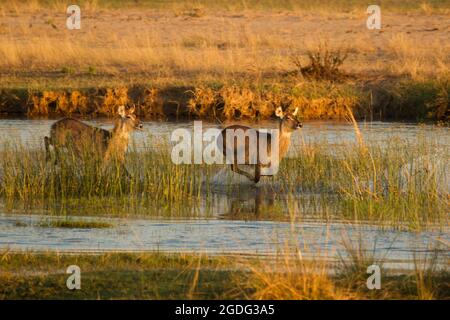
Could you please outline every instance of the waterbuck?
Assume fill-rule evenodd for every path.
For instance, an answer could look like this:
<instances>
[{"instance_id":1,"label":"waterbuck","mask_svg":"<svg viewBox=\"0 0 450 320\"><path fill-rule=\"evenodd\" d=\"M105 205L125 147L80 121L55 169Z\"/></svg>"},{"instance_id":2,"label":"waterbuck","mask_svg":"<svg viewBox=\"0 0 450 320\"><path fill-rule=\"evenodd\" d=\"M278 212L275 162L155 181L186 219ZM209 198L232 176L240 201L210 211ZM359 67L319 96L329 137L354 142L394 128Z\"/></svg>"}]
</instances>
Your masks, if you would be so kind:
<instances>
[{"instance_id":1,"label":"waterbuck","mask_svg":"<svg viewBox=\"0 0 450 320\"><path fill-rule=\"evenodd\" d=\"M231 170L237 173L245 176L256 183L259 182L261 176L270 175L274 174L272 170L275 166L278 170L278 165L281 160L286 154L289 148L291 135L295 130L303 126L296 118L298 111L297 107L293 113L283 112L282 108L278 107L274 113L279 119L278 134L268 132L264 132L242 125L231 125L222 130L217 140L219 149L227 159L232 158ZM239 168L239 165L254 165L254 175ZM227 145L227 135L229 140Z\"/></svg>"},{"instance_id":2,"label":"waterbuck","mask_svg":"<svg viewBox=\"0 0 450 320\"><path fill-rule=\"evenodd\" d=\"M65 118L58 121L51 126L50 137L44 137L47 161L50 157L50 146L53 146L57 160L61 148L69 149L75 155L80 156L95 157L103 160L105 164L110 160L116 160L123 164L125 157L125 153L128 146L129 138L131 132L136 129L142 129L142 124L136 116L134 106L128 110L123 106L119 106L117 114L120 116L115 122L114 128L110 131L88 125L75 119L69 118Z\"/></svg>"}]
</instances>

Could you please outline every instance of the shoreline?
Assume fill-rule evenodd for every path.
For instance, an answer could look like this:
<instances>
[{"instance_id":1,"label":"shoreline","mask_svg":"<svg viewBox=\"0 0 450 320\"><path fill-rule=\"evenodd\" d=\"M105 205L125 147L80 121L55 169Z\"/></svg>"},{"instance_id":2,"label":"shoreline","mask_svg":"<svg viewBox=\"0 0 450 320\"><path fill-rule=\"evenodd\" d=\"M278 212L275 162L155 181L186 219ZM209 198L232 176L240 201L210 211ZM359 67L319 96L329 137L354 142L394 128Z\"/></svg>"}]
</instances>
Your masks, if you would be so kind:
<instances>
[{"instance_id":1,"label":"shoreline","mask_svg":"<svg viewBox=\"0 0 450 320\"><path fill-rule=\"evenodd\" d=\"M391 82L368 86L363 84L357 85L347 82L304 81L285 84L281 86L267 84L263 86L215 84L200 84L196 86L178 86L174 85L156 86L137 84L127 86L62 89L49 90L23 89L0 89L0 115L9 117L14 116L32 118L48 118L66 116L89 118L111 117L115 115L115 109L120 105L136 106L138 117L150 120L184 120L195 119L220 121L227 120L245 120L249 121L269 119L273 118L276 107L280 105L285 109L299 108L301 120L346 120L351 112L357 120L374 121L408 121L413 122L450 123L450 109L446 100L438 100L450 92L450 83L443 80L430 80L418 81L406 80L397 82Z\"/></svg>"}]
</instances>

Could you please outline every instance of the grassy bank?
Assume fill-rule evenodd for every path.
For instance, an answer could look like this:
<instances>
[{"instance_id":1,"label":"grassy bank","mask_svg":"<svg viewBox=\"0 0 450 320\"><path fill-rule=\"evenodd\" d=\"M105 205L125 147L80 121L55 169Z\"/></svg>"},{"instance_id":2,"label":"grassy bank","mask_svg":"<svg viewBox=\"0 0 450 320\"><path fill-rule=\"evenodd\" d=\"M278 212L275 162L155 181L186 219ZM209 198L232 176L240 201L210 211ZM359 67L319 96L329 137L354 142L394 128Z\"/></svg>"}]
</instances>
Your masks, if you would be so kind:
<instances>
[{"instance_id":1,"label":"grassy bank","mask_svg":"<svg viewBox=\"0 0 450 320\"><path fill-rule=\"evenodd\" d=\"M196 255L139 253L135 254L124 254L118 253L91 255L72 255L52 253L16 253L2 252L0 263L0 299L7 299L249 299L448 299L450 294L448 272L436 270L429 265L403 275L383 274L381 290L368 290L366 286L367 275L365 261L356 269L347 268L345 272L329 273L326 266L318 262L305 262L297 258L287 259L281 257L270 263L255 258L229 257ZM68 276L65 272L69 265L78 265L81 270L81 290L68 290L65 284Z\"/></svg>"},{"instance_id":2,"label":"grassy bank","mask_svg":"<svg viewBox=\"0 0 450 320\"><path fill-rule=\"evenodd\" d=\"M80 2L83 22L81 30L67 30L64 4L58 1L5 2L0 11L3 21L0 27L0 112L8 114L27 114L31 116L61 116L71 114L79 116L110 115L113 108L122 103L137 104L141 116L151 118L177 117L238 118L270 117L274 105L301 106L305 119L341 118L348 106L362 119L405 119L417 121L449 121L449 70L448 19L450 8L446 1L387 1L382 2L383 25L381 30L369 30L365 27L367 4L361 1L285 1L147 1L143 2L93 1ZM339 76L327 72L334 69L339 70Z\"/></svg>"},{"instance_id":3,"label":"grassy bank","mask_svg":"<svg viewBox=\"0 0 450 320\"><path fill-rule=\"evenodd\" d=\"M119 105L136 105L137 115L143 119L191 119L228 120L259 120L273 118L275 109L280 105L287 109L299 108L300 117L304 120L317 119L345 119L349 108L354 113L357 119L372 120L397 120L428 121L450 123L450 80L443 78L431 80L405 80L394 83L371 84L350 82L336 83L317 80L297 80L288 82L251 84L246 82L239 84L206 83L195 86L174 86L162 87L147 85L122 86L107 88L38 90L24 89L0 89L0 112L9 115L26 115L30 117L55 117L70 116L81 117L114 116L116 110Z\"/></svg>"}]
</instances>

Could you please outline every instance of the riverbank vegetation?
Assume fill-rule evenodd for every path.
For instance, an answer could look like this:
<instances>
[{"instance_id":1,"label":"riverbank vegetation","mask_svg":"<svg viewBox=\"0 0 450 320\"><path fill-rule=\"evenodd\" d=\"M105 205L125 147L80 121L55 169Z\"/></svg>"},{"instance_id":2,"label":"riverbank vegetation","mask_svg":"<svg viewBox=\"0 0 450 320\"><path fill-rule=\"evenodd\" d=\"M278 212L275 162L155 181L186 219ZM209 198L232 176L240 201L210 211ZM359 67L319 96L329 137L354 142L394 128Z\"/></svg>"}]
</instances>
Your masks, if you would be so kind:
<instances>
[{"instance_id":1,"label":"riverbank vegetation","mask_svg":"<svg viewBox=\"0 0 450 320\"><path fill-rule=\"evenodd\" d=\"M362 1L332 1L324 2L306 1L195 1L147 2L86 1L80 3L83 23L81 30L66 30L64 5L57 1L5 2L0 11L3 21L0 27L0 112L4 114L25 114L31 117L74 115L80 117L109 116L119 104L136 104L140 116L149 118L196 117L214 119L257 119L271 117L275 106L300 107L304 119L341 119L349 106L357 118L449 122L449 69L448 20L450 8L446 1L389 1L382 4L382 30L369 30L365 27L367 4Z\"/></svg>"},{"instance_id":2,"label":"riverbank vegetation","mask_svg":"<svg viewBox=\"0 0 450 320\"><path fill-rule=\"evenodd\" d=\"M288 258L285 254L272 258L245 258L241 256L209 256L197 254L127 253L76 254L23 252L19 253L4 251L0 253L0 299L446 299L450 298L449 273L430 264L416 263L417 268L398 275L383 271L381 290L367 290L366 281L368 276L365 263L362 268L346 269L345 273L330 272L329 267L324 262L304 261L298 255ZM81 290L68 290L66 284L67 277L66 270L69 265L78 265L81 270Z\"/></svg>"}]
</instances>

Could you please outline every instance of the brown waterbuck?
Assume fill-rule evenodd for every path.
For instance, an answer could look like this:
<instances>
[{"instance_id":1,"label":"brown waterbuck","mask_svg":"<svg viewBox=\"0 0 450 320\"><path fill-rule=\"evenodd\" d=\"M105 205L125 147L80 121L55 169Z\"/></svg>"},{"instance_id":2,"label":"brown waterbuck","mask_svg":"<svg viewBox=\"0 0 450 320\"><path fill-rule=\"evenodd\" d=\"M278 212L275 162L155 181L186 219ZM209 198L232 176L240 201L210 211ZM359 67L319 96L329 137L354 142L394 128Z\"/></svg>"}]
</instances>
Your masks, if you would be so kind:
<instances>
[{"instance_id":1,"label":"brown waterbuck","mask_svg":"<svg viewBox=\"0 0 450 320\"><path fill-rule=\"evenodd\" d=\"M115 122L114 128L110 131L104 129L91 126L72 118L65 118L58 121L51 126L50 137L44 137L47 161L50 157L50 146L53 146L57 160L61 148L69 149L74 155L81 156L95 157L102 160L106 163L110 160L115 160L123 163L125 159L125 153L128 145L131 132L136 129L142 129L142 124L136 116L134 106L128 110L124 106L120 106L117 112L119 117Z\"/></svg>"},{"instance_id":2,"label":"brown waterbuck","mask_svg":"<svg viewBox=\"0 0 450 320\"><path fill-rule=\"evenodd\" d=\"M245 176L256 183L259 182L261 176L269 175L273 175L273 168L278 169L278 165L281 160L286 154L289 148L291 135L295 130L303 126L296 118L298 111L297 107L293 113L283 112L282 108L278 107L274 113L279 119L278 130L274 132L265 132L241 125L231 125L222 130L217 140L219 149L227 159L227 163L231 164L231 170L237 173ZM254 175L239 168L239 165L249 165L254 166Z\"/></svg>"}]
</instances>

